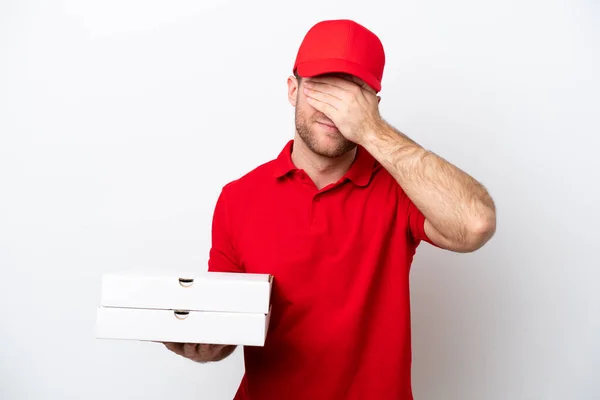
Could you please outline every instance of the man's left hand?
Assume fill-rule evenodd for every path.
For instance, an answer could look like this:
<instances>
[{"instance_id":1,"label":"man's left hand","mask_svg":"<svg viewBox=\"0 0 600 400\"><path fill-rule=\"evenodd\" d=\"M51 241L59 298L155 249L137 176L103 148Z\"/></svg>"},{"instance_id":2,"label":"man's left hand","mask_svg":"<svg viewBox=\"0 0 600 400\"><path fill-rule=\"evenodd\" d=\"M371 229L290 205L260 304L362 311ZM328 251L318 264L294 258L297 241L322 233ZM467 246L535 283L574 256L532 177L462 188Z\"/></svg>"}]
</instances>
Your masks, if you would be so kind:
<instances>
[{"instance_id":1,"label":"man's left hand","mask_svg":"<svg viewBox=\"0 0 600 400\"><path fill-rule=\"evenodd\" d=\"M351 82L347 79L336 77L315 77L306 79L303 83L308 104L328 117L332 121L343 136L354 143L362 144L365 138L376 129L383 122L379 113L379 99L374 90L367 85L356 80Z\"/></svg>"}]
</instances>

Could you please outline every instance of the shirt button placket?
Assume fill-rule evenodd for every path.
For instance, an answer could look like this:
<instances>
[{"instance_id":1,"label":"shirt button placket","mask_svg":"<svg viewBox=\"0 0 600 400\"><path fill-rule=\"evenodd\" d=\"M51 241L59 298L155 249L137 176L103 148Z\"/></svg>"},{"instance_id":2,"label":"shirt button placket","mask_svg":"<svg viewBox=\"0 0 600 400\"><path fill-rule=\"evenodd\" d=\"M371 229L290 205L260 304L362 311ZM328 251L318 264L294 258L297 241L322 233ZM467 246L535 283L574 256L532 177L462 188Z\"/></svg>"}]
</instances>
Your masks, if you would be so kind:
<instances>
[{"instance_id":1,"label":"shirt button placket","mask_svg":"<svg viewBox=\"0 0 600 400\"><path fill-rule=\"evenodd\" d=\"M312 200L310 206L310 225L312 226L316 225L318 212L317 211L318 204L321 199L321 195L318 193L314 195L313 194Z\"/></svg>"}]
</instances>

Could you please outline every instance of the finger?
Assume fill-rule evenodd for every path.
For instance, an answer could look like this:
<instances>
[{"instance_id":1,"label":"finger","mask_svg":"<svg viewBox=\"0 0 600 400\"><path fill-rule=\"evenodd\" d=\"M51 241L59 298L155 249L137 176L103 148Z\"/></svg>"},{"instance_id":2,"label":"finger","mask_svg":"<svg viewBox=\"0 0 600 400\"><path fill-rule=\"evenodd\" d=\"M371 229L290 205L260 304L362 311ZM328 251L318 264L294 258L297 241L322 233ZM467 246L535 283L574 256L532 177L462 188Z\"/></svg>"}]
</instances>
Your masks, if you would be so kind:
<instances>
[{"instance_id":1,"label":"finger","mask_svg":"<svg viewBox=\"0 0 600 400\"><path fill-rule=\"evenodd\" d=\"M199 344L198 347L197 351L199 356L203 359L210 358L214 355L214 351L217 346L216 345L208 344Z\"/></svg>"},{"instance_id":2,"label":"finger","mask_svg":"<svg viewBox=\"0 0 600 400\"><path fill-rule=\"evenodd\" d=\"M349 78L323 77L318 77L310 78L307 82L311 82L315 85L328 85L333 88L337 88L346 93L353 93L357 96L362 95L367 98L367 93L373 95L378 93L366 83L351 75Z\"/></svg>"},{"instance_id":3,"label":"finger","mask_svg":"<svg viewBox=\"0 0 600 400\"><path fill-rule=\"evenodd\" d=\"M168 342L163 344L171 351L179 355L183 356L184 352L183 344L181 343L172 343Z\"/></svg>"},{"instance_id":4,"label":"finger","mask_svg":"<svg viewBox=\"0 0 600 400\"><path fill-rule=\"evenodd\" d=\"M328 93L316 91L311 89L305 88L304 92L308 98L319 101L323 103L326 103L335 109L339 109L341 100L333 95Z\"/></svg>"},{"instance_id":5,"label":"finger","mask_svg":"<svg viewBox=\"0 0 600 400\"><path fill-rule=\"evenodd\" d=\"M347 96L349 92L342 88L327 83L317 82L306 82L304 88L304 92L315 93L320 93L328 95L334 98L338 101L343 101Z\"/></svg>"},{"instance_id":6,"label":"finger","mask_svg":"<svg viewBox=\"0 0 600 400\"><path fill-rule=\"evenodd\" d=\"M307 103L317 110L323 113L335 123L335 117L337 110L336 108L325 102L319 100L312 97L307 97Z\"/></svg>"},{"instance_id":7,"label":"finger","mask_svg":"<svg viewBox=\"0 0 600 400\"><path fill-rule=\"evenodd\" d=\"M328 103L336 108L336 109L341 110L344 105L348 105L356 103L364 105L365 102L370 103L369 97L375 95L355 84L350 82L351 86L347 89L343 89L328 84L320 83L312 83L305 86L304 92L309 96L321 101ZM319 98L318 94L328 95L328 97Z\"/></svg>"},{"instance_id":8,"label":"finger","mask_svg":"<svg viewBox=\"0 0 600 400\"><path fill-rule=\"evenodd\" d=\"M202 346L200 350L201 351L203 351L205 355L206 355L212 358L217 356L221 354L221 353L227 346L228 345L211 344L207 344Z\"/></svg>"},{"instance_id":9,"label":"finger","mask_svg":"<svg viewBox=\"0 0 600 400\"><path fill-rule=\"evenodd\" d=\"M327 85L333 88L337 88L338 90L342 90L346 91L350 90L354 87L359 86L351 80L345 78L333 76L319 76L310 78L305 82L312 83L316 85Z\"/></svg>"},{"instance_id":10,"label":"finger","mask_svg":"<svg viewBox=\"0 0 600 400\"><path fill-rule=\"evenodd\" d=\"M353 76L351 76L351 81L357 85L361 90L363 93L366 92L376 95L377 92L365 82L360 79Z\"/></svg>"},{"instance_id":11,"label":"finger","mask_svg":"<svg viewBox=\"0 0 600 400\"><path fill-rule=\"evenodd\" d=\"M183 345L184 356L190 358L196 357L198 353L197 348L198 350L198 345L196 344L191 343L187 343Z\"/></svg>"}]
</instances>

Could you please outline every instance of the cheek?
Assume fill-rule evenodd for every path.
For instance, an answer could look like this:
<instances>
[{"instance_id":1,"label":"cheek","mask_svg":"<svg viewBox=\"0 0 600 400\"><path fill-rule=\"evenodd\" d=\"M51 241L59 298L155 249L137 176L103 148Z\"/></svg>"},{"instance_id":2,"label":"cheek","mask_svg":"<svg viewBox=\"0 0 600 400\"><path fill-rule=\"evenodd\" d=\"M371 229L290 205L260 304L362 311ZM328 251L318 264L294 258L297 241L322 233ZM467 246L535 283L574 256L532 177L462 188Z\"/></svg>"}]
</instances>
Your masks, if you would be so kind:
<instances>
[{"instance_id":1,"label":"cheek","mask_svg":"<svg viewBox=\"0 0 600 400\"><path fill-rule=\"evenodd\" d=\"M307 108L314 109L308 104L307 99L308 96L304 93L304 87L300 87L298 90L297 95L297 101L302 104L305 108Z\"/></svg>"},{"instance_id":2,"label":"cheek","mask_svg":"<svg viewBox=\"0 0 600 400\"><path fill-rule=\"evenodd\" d=\"M302 112L307 118L309 120L313 121L319 119L323 119L325 118L324 114L319 111L306 102L306 98L304 98L298 103L297 107L301 107L300 108Z\"/></svg>"},{"instance_id":3,"label":"cheek","mask_svg":"<svg viewBox=\"0 0 600 400\"><path fill-rule=\"evenodd\" d=\"M306 121L308 121L312 120L317 112L316 110L307 103L305 99L298 98L296 106L297 112L301 114Z\"/></svg>"},{"instance_id":4,"label":"cheek","mask_svg":"<svg viewBox=\"0 0 600 400\"><path fill-rule=\"evenodd\" d=\"M307 97L306 95L303 91L303 89L299 89L297 95L297 102L298 104L304 106L302 107L306 107L308 106Z\"/></svg>"}]
</instances>

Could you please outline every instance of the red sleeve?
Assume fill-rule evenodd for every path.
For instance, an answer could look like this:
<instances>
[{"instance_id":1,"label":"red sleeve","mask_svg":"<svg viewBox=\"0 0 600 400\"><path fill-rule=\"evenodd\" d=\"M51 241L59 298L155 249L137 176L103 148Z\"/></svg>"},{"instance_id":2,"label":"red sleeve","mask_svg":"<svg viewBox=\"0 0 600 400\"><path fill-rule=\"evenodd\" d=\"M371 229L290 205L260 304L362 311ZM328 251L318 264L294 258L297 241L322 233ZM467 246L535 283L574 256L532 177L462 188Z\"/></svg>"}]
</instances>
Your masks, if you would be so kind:
<instances>
[{"instance_id":1,"label":"red sleeve","mask_svg":"<svg viewBox=\"0 0 600 400\"><path fill-rule=\"evenodd\" d=\"M240 262L235 250L232 232L231 215L228 202L232 199L227 198L225 188L221 192L217 200L214 211L212 221L211 244L211 248L209 253L208 270L214 272L243 272Z\"/></svg>"},{"instance_id":2,"label":"red sleeve","mask_svg":"<svg viewBox=\"0 0 600 400\"><path fill-rule=\"evenodd\" d=\"M425 232L425 221L426 219L424 215L400 187L400 199L401 211L400 215L407 218L409 232L416 246L422 241L435 245Z\"/></svg>"},{"instance_id":3,"label":"red sleeve","mask_svg":"<svg viewBox=\"0 0 600 400\"><path fill-rule=\"evenodd\" d=\"M428 241L424 226L425 224L425 216L421 212L414 204L409 198L408 200L409 204L408 205L409 228L414 241L418 243L423 240Z\"/></svg>"}]
</instances>

